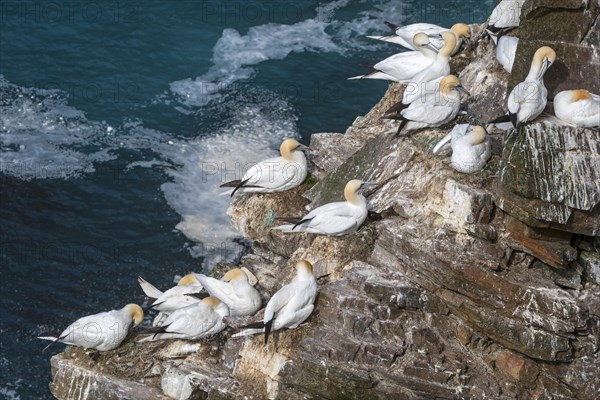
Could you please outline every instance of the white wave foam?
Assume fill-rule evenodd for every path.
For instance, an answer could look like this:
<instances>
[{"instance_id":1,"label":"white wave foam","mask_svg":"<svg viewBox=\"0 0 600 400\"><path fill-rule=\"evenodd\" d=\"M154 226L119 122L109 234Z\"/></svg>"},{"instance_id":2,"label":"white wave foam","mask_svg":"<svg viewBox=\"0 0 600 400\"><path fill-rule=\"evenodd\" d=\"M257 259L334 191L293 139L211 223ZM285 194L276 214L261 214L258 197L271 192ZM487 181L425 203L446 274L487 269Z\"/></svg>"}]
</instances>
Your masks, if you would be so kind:
<instances>
[{"instance_id":1,"label":"white wave foam","mask_svg":"<svg viewBox=\"0 0 600 400\"><path fill-rule=\"evenodd\" d=\"M359 12L358 17L350 21L336 20L334 15L349 4L350 0L338 0L316 7L316 17L289 25L272 23L251 27L246 35L242 35L234 29L225 29L213 49L212 64L207 73L194 79L189 78L170 83L171 92L180 97L185 105L192 107L204 106L209 102L220 98L221 91L237 81L249 78L254 72L253 66L268 60L280 60L286 58L290 53L311 52L328 52L343 53L351 49L376 49L382 45L364 38L369 31L383 31L387 29L383 23L386 18L400 23L405 19L403 7L395 1L375 2L372 9Z\"/></svg>"},{"instance_id":2,"label":"white wave foam","mask_svg":"<svg viewBox=\"0 0 600 400\"><path fill-rule=\"evenodd\" d=\"M3 396L4 399L9 400L20 400L21 398L15 390L4 387L0 387L0 396Z\"/></svg>"},{"instance_id":3,"label":"white wave foam","mask_svg":"<svg viewBox=\"0 0 600 400\"><path fill-rule=\"evenodd\" d=\"M24 179L66 178L94 171L93 163L107 161L114 158L101 144L104 136L110 133L111 128L105 124L91 122L86 119L84 113L67 105L65 93L57 90L43 90L31 88L23 88L10 83L0 75L0 96L1 102L0 117L0 172Z\"/></svg>"},{"instance_id":4,"label":"white wave foam","mask_svg":"<svg viewBox=\"0 0 600 400\"><path fill-rule=\"evenodd\" d=\"M292 52L315 51L340 51L325 30L328 24L314 19L309 19L293 25L269 24L251 27L247 35L242 36L234 29L225 29L221 37L214 46L212 60L213 64L207 73L195 79L187 79L174 82L170 85L172 92L183 97L185 104L189 106L201 106L218 97L218 92L236 81L249 78L254 71L250 66L255 65L267 60L278 60L283 59Z\"/></svg>"},{"instance_id":5,"label":"white wave foam","mask_svg":"<svg viewBox=\"0 0 600 400\"><path fill-rule=\"evenodd\" d=\"M288 137L297 137L298 133L290 106L282 99L271 101L268 111L257 105L248 104L237 109L231 117L230 124L214 134L193 140L174 142L169 151L163 154L180 167L168 169L167 173L171 176L172 182L164 183L161 187L170 206L182 217L182 221L175 227L187 237L199 243L191 248L192 255L204 257L206 265L210 268L218 262L234 260L245 246L234 241L241 235L232 228L226 212L231 198L218 195L222 190L219 186L222 182L240 178L249 166L262 159L275 155L282 140Z\"/></svg>"}]
</instances>

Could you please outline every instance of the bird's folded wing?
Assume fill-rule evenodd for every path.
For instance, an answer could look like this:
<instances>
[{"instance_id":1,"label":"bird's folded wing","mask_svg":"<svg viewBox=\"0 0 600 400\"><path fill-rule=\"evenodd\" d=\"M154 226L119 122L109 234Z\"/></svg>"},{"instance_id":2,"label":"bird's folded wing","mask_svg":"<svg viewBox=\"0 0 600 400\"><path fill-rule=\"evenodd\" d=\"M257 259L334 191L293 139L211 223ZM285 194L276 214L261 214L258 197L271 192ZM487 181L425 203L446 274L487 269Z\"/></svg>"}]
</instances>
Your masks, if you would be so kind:
<instances>
[{"instance_id":1,"label":"bird's folded wing","mask_svg":"<svg viewBox=\"0 0 600 400\"><path fill-rule=\"evenodd\" d=\"M265 309L264 317L267 321L271 320L274 314L278 312L284 307L286 306L291 299L296 293L296 287L292 284L288 284L283 287L272 296L267 305Z\"/></svg>"},{"instance_id":2,"label":"bird's folded wing","mask_svg":"<svg viewBox=\"0 0 600 400\"><path fill-rule=\"evenodd\" d=\"M223 301L223 299L234 299L237 297L235 293L231 284L220 280L202 275L198 275L198 279L209 294Z\"/></svg>"}]
</instances>

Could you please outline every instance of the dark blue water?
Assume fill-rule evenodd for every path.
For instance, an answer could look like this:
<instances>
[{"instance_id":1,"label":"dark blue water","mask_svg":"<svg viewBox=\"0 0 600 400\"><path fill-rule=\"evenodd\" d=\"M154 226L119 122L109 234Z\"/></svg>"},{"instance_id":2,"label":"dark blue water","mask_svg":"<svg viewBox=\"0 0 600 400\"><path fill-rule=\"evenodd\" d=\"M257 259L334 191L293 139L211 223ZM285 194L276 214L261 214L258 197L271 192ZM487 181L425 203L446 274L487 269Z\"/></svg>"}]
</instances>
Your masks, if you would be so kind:
<instances>
[{"instance_id":1,"label":"dark blue water","mask_svg":"<svg viewBox=\"0 0 600 400\"><path fill-rule=\"evenodd\" d=\"M358 115L366 113L388 88L385 82L348 82L345 78L364 72L359 63L378 61L401 48L369 41L363 35L387 32L382 19L404 24L423 20L448 26L455 21L483 21L492 9L494 1L317 1L1 1L0 6L0 217L0 397L11 399L49 398L49 354L40 354L44 344L34 337L57 332L78 317L144 300L135 279L139 274L163 288L171 285L176 275L212 267L218 261L233 261L243 249L225 214L229 198L217 196L219 181L239 175L246 164L274 154L282 138L295 136L307 143L312 132L344 131Z\"/></svg>"}]
</instances>

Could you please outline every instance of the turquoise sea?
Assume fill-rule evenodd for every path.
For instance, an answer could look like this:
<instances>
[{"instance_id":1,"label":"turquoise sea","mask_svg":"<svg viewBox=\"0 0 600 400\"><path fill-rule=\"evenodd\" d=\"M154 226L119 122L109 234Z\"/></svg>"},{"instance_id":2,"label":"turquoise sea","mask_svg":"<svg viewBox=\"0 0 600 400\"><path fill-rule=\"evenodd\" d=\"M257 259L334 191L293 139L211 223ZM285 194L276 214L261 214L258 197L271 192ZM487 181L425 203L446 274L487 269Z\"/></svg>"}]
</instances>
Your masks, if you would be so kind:
<instances>
[{"instance_id":1,"label":"turquoise sea","mask_svg":"<svg viewBox=\"0 0 600 400\"><path fill-rule=\"evenodd\" d=\"M145 300L135 280L139 274L160 287L169 287L178 274L209 269L219 261L234 262L247 245L230 226L226 211L230 198L218 195L220 181L239 177L248 164L275 154L282 138L295 137L306 143L314 132L344 132L357 116L367 113L389 86L383 81L349 81L345 80L366 70L358 64L376 62L403 49L364 38L367 34L388 34L384 19L399 24L430 22L450 27L451 23L485 21L496 1L492 0L373 0L303 1L131 0L82 1L76 0L0 1L0 398L13 399L51 399L49 357L64 348L61 344L42 354L43 343L36 336L57 333L78 317Z\"/></svg>"}]
</instances>

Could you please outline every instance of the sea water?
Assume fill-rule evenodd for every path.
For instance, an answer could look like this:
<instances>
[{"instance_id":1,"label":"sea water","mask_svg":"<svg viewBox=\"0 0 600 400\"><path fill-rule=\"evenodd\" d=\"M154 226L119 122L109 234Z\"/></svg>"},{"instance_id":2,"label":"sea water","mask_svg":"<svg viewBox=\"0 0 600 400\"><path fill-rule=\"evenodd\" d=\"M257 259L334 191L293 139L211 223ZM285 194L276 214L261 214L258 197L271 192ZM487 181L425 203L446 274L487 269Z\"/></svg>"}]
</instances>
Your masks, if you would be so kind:
<instances>
[{"instance_id":1,"label":"sea water","mask_svg":"<svg viewBox=\"0 0 600 400\"><path fill-rule=\"evenodd\" d=\"M231 198L220 195L219 183L238 178L251 163L276 154L282 138L294 137L307 144L312 132L344 132L357 116L367 113L387 89L387 81L346 81L349 77L369 71L358 64L373 63L402 50L399 46L366 39L367 34L388 34L384 19L397 24L428 22L449 26L455 22L481 22L487 18L496 1L373 0L303 1L202 0L10 1L0 0L0 399L51 399L48 384L51 380L49 358L65 346L58 345L42 355L44 344L35 336L56 334L77 317L145 301L136 279L139 274L162 289L171 286L176 275L207 270L219 262L235 262L247 245L230 224L225 212Z\"/></svg>"}]
</instances>

